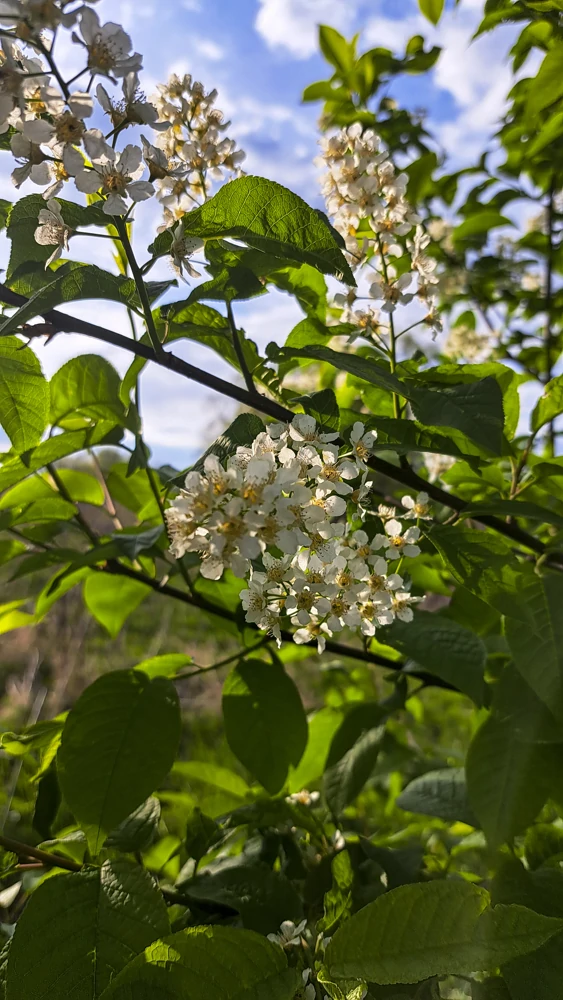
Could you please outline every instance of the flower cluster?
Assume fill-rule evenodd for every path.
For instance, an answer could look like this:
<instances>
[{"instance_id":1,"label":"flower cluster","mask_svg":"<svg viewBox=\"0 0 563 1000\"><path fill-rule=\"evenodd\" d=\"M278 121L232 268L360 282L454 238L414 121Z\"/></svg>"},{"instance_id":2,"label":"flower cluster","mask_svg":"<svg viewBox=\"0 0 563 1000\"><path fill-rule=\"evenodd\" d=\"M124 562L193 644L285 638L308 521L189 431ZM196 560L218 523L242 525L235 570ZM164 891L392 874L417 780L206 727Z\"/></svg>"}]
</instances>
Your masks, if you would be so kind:
<instances>
[{"instance_id":1,"label":"flower cluster","mask_svg":"<svg viewBox=\"0 0 563 1000\"><path fill-rule=\"evenodd\" d=\"M280 642L282 627L296 626L293 638L298 644L316 640L320 653L325 647L327 638L347 627L369 637L396 618L411 621L413 598L398 571L402 557L418 556L419 527L413 525L404 529L391 507L380 514L384 530L371 535L365 529L366 516L363 501L370 491L368 460L377 436L358 421L351 430L349 446L341 450L334 442L338 435L320 433L312 416L297 414L290 425L273 424L257 436L251 447L239 447L224 468L214 454L205 459L203 474L194 470L186 476L185 487L166 513L172 552L178 559L187 552L198 552L203 577L217 581L226 568L249 583L240 593L247 621L274 635ZM405 497L406 517L428 517L428 498L421 494L415 501Z\"/></svg>"},{"instance_id":2,"label":"flower cluster","mask_svg":"<svg viewBox=\"0 0 563 1000\"><path fill-rule=\"evenodd\" d=\"M89 194L99 192L104 200L103 209L109 215L125 215L131 205L154 194L152 182L140 179L145 170L141 148L130 144L120 153L106 140L131 124L156 125L157 110L148 104L139 90L138 71L143 67L140 54L132 51L131 40L121 26L111 22L102 25L95 11L84 4L70 11L68 1L9 0L0 7L0 19L14 29L14 35L3 34L0 56L0 131L12 130L11 148L18 164L11 177L18 188L27 179L44 188L45 200L53 199L72 178L78 191ZM84 50L85 64L80 76L90 76L87 89L71 91L56 68L53 50L54 35L48 42L42 32L50 29L54 32L60 26L78 28L72 34L72 40ZM103 85L97 85L96 96L102 111L109 113L119 106L119 116L110 113L112 128L105 138L100 129L89 127L88 121L94 114L96 103L90 92L95 76L103 76L114 83L123 78L124 100L114 107ZM22 49L21 38L34 55L29 57Z\"/></svg>"},{"instance_id":3,"label":"flower cluster","mask_svg":"<svg viewBox=\"0 0 563 1000\"><path fill-rule=\"evenodd\" d=\"M325 168L322 183L323 194L334 225L345 241L349 261L356 270L365 264L376 271L369 288L369 299L382 303L380 308L383 313L392 314L398 306L410 303L417 296L427 311L422 321L436 333L441 329L441 322L435 306L437 288L436 261L425 252L431 240L420 225L420 220L406 200L407 174L397 172L378 136L357 123L332 136L321 140L322 154L319 160ZM360 336L373 335L377 341L383 330L379 310L370 302L365 309L355 310L356 292L352 291L345 297L337 297L336 304L345 307L341 319L358 327ZM392 259L400 260L400 267L393 264Z\"/></svg>"},{"instance_id":4,"label":"flower cluster","mask_svg":"<svg viewBox=\"0 0 563 1000\"><path fill-rule=\"evenodd\" d=\"M47 264L62 254L72 233L53 200L69 182L82 194L99 196L105 214L130 218L134 205L155 195L164 206L164 228L172 225L208 194L212 179L239 173L244 155L224 133L229 124L215 105L216 91L206 92L202 84L187 76L170 78L151 103L140 88L141 55L133 50L131 38L118 23L102 23L92 5L96 0L0 0L0 24L4 28L0 46L0 132L10 131L10 146L17 163L11 177L18 188L28 179L41 187L48 207L40 212L37 241L55 248ZM56 63L55 40L60 28L71 29L77 53L84 53L83 68L66 83ZM174 270L198 275L188 260L203 243L184 238L181 221L175 228L171 254ZM139 139L120 146L121 136L131 125L141 130ZM111 90L120 83L118 96Z\"/></svg>"},{"instance_id":5,"label":"flower cluster","mask_svg":"<svg viewBox=\"0 0 563 1000\"><path fill-rule=\"evenodd\" d=\"M227 174L238 176L246 153L236 148L235 141L223 135L230 124L219 109L214 106L218 91L206 92L202 83L193 80L189 73L181 77L173 74L166 84L159 85L155 103L161 120L171 126L158 137L151 158L145 157L157 182L157 196L165 210L165 221L169 224L179 218L207 196L211 186L211 179L220 180Z\"/></svg>"}]
</instances>

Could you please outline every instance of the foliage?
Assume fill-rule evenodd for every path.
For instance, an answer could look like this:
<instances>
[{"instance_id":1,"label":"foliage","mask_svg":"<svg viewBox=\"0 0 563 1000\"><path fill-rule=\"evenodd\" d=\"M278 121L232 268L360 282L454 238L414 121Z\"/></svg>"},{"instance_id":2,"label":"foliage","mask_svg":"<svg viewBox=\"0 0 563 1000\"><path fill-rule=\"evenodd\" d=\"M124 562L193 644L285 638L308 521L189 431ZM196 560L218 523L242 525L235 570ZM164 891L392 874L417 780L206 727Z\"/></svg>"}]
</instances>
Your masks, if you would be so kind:
<instances>
[{"instance_id":1,"label":"foliage","mask_svg":"<svg viewBox=\"0 0 563 1000\"><path fill-rule=\"evenodd\" d=\"M510 26L514 79L498 134L476 164L450 173L425 122L388 97L401 74L425 74L441 55L416 35L400 56L321 26L318 41L331 75L306 88L304 101L321 102L324 213L273 180L241 174L242 158L208 92L190 77L172 78L149 103L137 88L141 59L118 24L100 25L92 6L20 0L3 13L2 151L17 158L16 185L29 178L45 190L0 207L11 256L0 294L0 422L10 442L0 461L0 567L7 598L0 607L0 633L34 627L39 635L64 607L85 609L103 663L96 678L2 734L3 802L0 983L6 1000L45 998L276 1000L435 1000L439 997L559 1000L563 973L563 755L563 491L561 483L563 308L563 6L559 0L486 0L478 34ZM141 374L150 363L202 384L240 405L232 422L189 469L157 468L144 437ZM61 28L80 30L91 77L123 77L123 102L98 87L97 100L111 121L106 135L87 126L94 98L70 90L44 37ZM304 316L282 344L271 343L263 355L236 322L238 304L274 290L293 296ZM32 345L74 331L132 355L125 378L98 353L80 355L46 379ZM131 338L69 315L67 304L102 299L122 309ZM133 205L154 196L163 204L164 220L142 261L134 234ZM234 369L227 381L174 353L181 339L206 345ZM107 238L114 269L61 258L89 235ZM210 691L225 667L220 722L193 710L193 691ZM160 267L164 258L179 278L197 278L196 253L208 275L181 297ZM429 25L451 15L451 2L418 0ZM511 220L516 200L537 212L525 233ZM157 138L123 146L123 132L141 125ZM535 404L520 415L520 384L534 385ZM205 642L218 652L208 666L196 664ZM87 195L87 205L59 197L64 189ZM148 641L158 629L165 636L162 654ZM139 631L134 649L125 639L131 621ZM171 641L181 631L189 654Z\"/></svg>"}]
</instances>

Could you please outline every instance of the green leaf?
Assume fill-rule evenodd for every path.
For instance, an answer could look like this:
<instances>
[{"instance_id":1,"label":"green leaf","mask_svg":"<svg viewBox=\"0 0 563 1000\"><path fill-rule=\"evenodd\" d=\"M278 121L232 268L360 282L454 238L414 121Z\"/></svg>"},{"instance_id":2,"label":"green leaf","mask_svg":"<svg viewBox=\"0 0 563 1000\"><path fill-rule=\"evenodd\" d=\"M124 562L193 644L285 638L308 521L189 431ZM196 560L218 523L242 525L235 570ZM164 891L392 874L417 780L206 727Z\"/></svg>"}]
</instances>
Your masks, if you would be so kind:
<instances>
[{"instance_id":1,"label":"green leaf","mask_svg":"<svg viewBox=\"0 0 563 1000\"><path fill-rule=\"evenodd\" d=\"M144 583L117 575L107 573L89 575L84 583L83 593L86 606L92 615L107 631L113 639L118 635L126 620L146 597L151 593L150 588Z\"/></svg>"},{"instance_id":2,"label":"green leaf","mask_svg":"<svg viewBox=\"0 0 563 1000\"><path fill-rule=\"evenodd\" d=\"M438 24L444 9L445 0L419 0L419 6L421 11L428 19L434 25Z\"/></svg>"},{"instance_id":3,"label":"green leaf","mask_svg":"<svg viewBox=\"0 0 563 1000\"><path fill-rule=\"evenodd\" d=\"M454 229L452 235L454 241L458 244L468 240L472 241L476 237L486 237L491 229L506 226L511 226L514 224L509 219L498 212L485 210L477 212L468 216L465 220Z\"/></svg>"},{"instance_id":4,"label":"green leaf","mask_svg":"<svg viewBox=\"0 0 563 1000\"><path fill-rule=\"evenodd\" d=\"M268 282L273 284L278 288L289 293L296 298L304 312L309 316L324 323L326 317L327 301L327 290L325 278L315 268L308 264L303 264L299 267L287 267L268 274Z\"/></svg>"},{"instance_id":5,"label":"green leaf","mask_svg":"<svg viewBox=\"0 0 563 1000\"><path fill-rule=\"evenodd\" d=\"M44 265L54 248L38 244L34 235L38 225L38 218L40 210L45 208L45 202L41 194L32 194L17 201L13 206L8 220L7 235L11 242L11 253L6 275L10 284L15 273L34 266ZM98 205L83 206L57 198L64 220L71 228L84 227L90 225L107 226L108 218ZM44 276L48 282L51 278L53 273L48 271Z\"/></svg>"},{"instance_id":6,"label":"green leaf","mask_svg":"<svg viewBox=\"0 0 563 1000\"><path fill-rule=\"evenodd\" d=\"M563 44L557 41L545 56L537 74L530 83L526 108L526 113L529 119L533 120L538 113L558 100L563 94Z\"/></svg>"},{"instance_id":7,"label":"green leaf","mask_svg":"<svg viewBox=\"0 0 563 1000\"><path fill-rule=\"evenodd\" d=\"M354 875L348 851L344 850L336 854L331 863L332 879L332 888L324 895L324 915L317 927L325 934L330 934L342 920L349 916L352 908L352 888L354 880Z\"/></svg>"},{"instance_id":8,"label":"green leaf","mask_svg":"<svg viewBox=\"0 0 563 1000\"><path fill-rule=\"evenodd\" d=\"M502 904L491 909L487 892L461 880L440 880L422 884L405 885L385 893L356 914L337 931L327 949L325 961L332 975L338 978L357 978L384 984L416 982L437 975L467 975L476 971L495 971L500 964L537 948L563 928L563 920L540 916L522 906Z\"/></svg>"},{"instance_id":9,"label":"green leaf","mask_svg":"<svg viewBox=\"0 0 563 1000\"><path fill-rule=\"evenodd\" d=\"M324 789L326 798L332 812L338 816L359 794L372 773L381 747L381 743L384 731L382 726L365 732L337 763L328 768L324 776Z\"/></svg>"},{"instance_id":10,"label":"green leaf","mask_svg":"<svg viewBox=\"0 0 563 1000\"><path fill-rule=\"evenodd\" d=\"M51 423L70 430L82 427L88 422L102 420L123 424L125 417L124 407L119 398L120 379L118 374L109 362L98 355L81 355L65 363L54 375L51 381Z\"/></svg>"},{"instance_id":11,"label":"green leaf","mask_svg":"<svg viewBox=\"0 0 563 1000\"><path fill-rule=\"evenodd\" d=\"M242 777L229 769L206 761L181 761L174 764L174 774L178 774L201 783L209 785L239 799L244 800L248 798L250 791L249 787Z\"/></svg>"},{"instance_id":12,"label":"green leaf","mask_svg":"<svg viewBox=\"0 0 563 1000\"><path fill-rule=\"evenodd\" d=\"M105 847L127 853L134 853L146 850L157 839L161 810L160 802L155 796L151 796L120 823L107 837L105 843Z\"/></svg>"},{"instance_id":13,"label":"green leaf","mask_svg":"<svg viewBox=\"0 0 563 1000\"><path fill-rule=\"evenodd\" d=\"M470 502L460 515L464 517L469 517L479 519L485 516L510 517L522 517L563 528L563 516L542 507L538 504L526 501L500 500L485 501L474 503Z\"/></svg>"},{"instance_id":14,"label":"green leaf","mask_svg":"<svg viewBox=\"0 0 563 1000\"><path fill-rule=\"evenodd\" d=\"M324 25L319 25L319 42L320 48L326 60L338 71L343 74L347 73L352 69L354 62L354 51L355 47L353 43L349 43L340 33L330 26Z\"/></svg>"},{"instance_id":15,"label":"green leaf","mask_svg":"<svg viewBox=\"0 0 563 1000\"><path fill-rule=\"evenodd\" d=\"M188 818L185 837L185 845L188 856L198 862L206 855L209 850L222 836L221 827L210 817L205 815L197 806Z\"/></svg>"},{"instance_id":16,"label":"green leaf","mask_svg":"<svg viewBox=\"0 0 563 1000\"><path fill-rule=\"evenodd\" d=\"M535 579L533 571L518 562L514 556L511 543L493 531L477 531L466 527L433 525L427 535L441 554L454 577L468 590L503 614L530 623L531 616L528 606L522 595L527 583Z\"/></svg>"},{"instance_id":17,"label":"green leaf","mask_svg":"<svg viewBox=\"0 0 563 1000\"><path fill-rule=\"evenodd\" d=\"M281 665L251 659L239 663L228 676L223 687L223 710L226 738L234 754L272 795L279 793L285 785L291 766L297 767L305 750L308 735L307 722L298 690Z\"/></svg>"},{"instance_id":18,"label":"green leaf","mask_svg":"<svg viewBox=\"0 0 563 1000\"><path fill-rule=\"evenodd\" d=\"M314 417L318 424L325 432L338 431L340 422L340 414L334 391L330 388L326 388L308 395L298 397L293 400L293 403L300 403L306 413Z\"/></svg>"},{"instance_id":19,"label":"green leaf","mask_svg":"<svg viewBox=\"0 0 563 1000\"><path fill-rule=\"evenodd\" d=\"M531 428L535 433L544 425L552 420L563 412L563 376L558 376L548 382L532 413L531 424Z\"/></svg>"},{"instance_id":20,"label":"green leaf","mask_svg":"<svg viewBox=\"0 0 563 1000\"><path fill-rule=\"evenodd\" d=\"M549 790L544 779L544 763L539 748L533 744L521 742L509 722L502 721L493 715L487 719L474 736L468 751L466 765L467 789L470 803L491 846L496 848L504 842L509 841L534 820L546 800Z\"/></svg>"},{"instance_id":21,"label":"green leaf","mask_svg":"<svg viewBox=\"0 0 563 1000\"><path fill-rule=\"evenodd\" d=\"M339 352L324 346L289 347L279 348L275 344L268 346L266 354L275 362L283 362L288 358L297 357L326 362L359 378L391 393L399 394L411 402L416 418L423 424L431 426L447 426L462 432L490 453L502 453L504 417L502 391L495 377L491 376L471 382L463 382L457 385L440 385L440 388L416 385L414 380L402 381L388 371L386 367L367 357Z\"/></svg>"},{"instance_id":22,"label":"green leaf","mask_svg":"<svg viewBox=\"0 0 563 1000\"><path fill-rule=\"evenodd\" d=\"M290 793L297 793L304 789L307 789L322 776L332 740L342 721L342 713L330 707L324 707L317 712L308 720L308 741L304 754L296 769L290 773L289 786Z\"/></svg>"},{"instance_id":23,"label":"green leaf","mask_svg":"<svg viewBox=\"0 0 563 1000\"><path fill-rule=\"evenodd\" d=\"M394 392L404 396L408 393L408 387L392 374L382 365L370 359L357 354L348 354L335 351L328 347L322 346L311 346L299 348L290 346L279 348L274 344L268 346L266 353L276 362L282 362L289 358L300 357L325 362L392 393Z\"/></svg>"},{"instance_id":24,"label":"green leaf","mask_svg":"<svg viewBox=\"0 0 563 1000\"><path fill-rule=\"evenodd\" d=\"M194 471L203 472L205 459L210 454L216 455L221 463L225 462L227 458L235 454L239 446L250 446L257 435L265 430L264 423L257 415L250 413L243 413L238 415L232 423L215 440L193 466L183 472L178 476L174 478L173 483L178 486L183 486L187 471Z\"/></svg>"},{"instance_id":25,"label":"green leaf","mask_svg":"<svg viewBox=\"0 0 563 1000\"><path fill-rule=\"evenodd\" d=\"M54 462L89 446L90 440L96 429L92 428L58 434L42 442L34 448L27 450L23 456L7 457L0 469L0 490L5 490L43 468L50 462Z\"/></svg>"},{"instance_id":26,"label":"green leaf","mask_svg":"<svg viewBox=\"0 0 563 1000\"><path fill-rule=\"evenodd\" d=\"M561 993L561 983L563 975L563 934L559 933L536 950L503 964L501 971L508 985L511 1000L559 1000ZM529 907L533 911L551 917L563 917L563 877L560 870L551 868L528 873L519 862L514 861L505 865L496 875L492 885L493 899L502 903L510 901Z\"/></svg>"},{"instance_id":27,"label":"green leaf","mask_svg":"<svg viewBox=\"0 0 563 1000\"><path fill-rule=\"evenodd\" d=\"M530 827L526 834L524 849L526 861L530 870L538 869L555 857L563 854L563 831L554 825L538 823Z\"/></svg>"},{"instance_id":28,"label":"green leaf","mask_svg":"<svg viewBox=\"0 0 563 1000\"><path fill-rule=\"evenodd\" d=\"M200 997L216 1000L291 1000L302 979L297 972L287 968L287 960L282 950L261 935L251 931L219 926L202 926L180 932L150 946L117 976L103 996L103 1000L193 1000Z\"/></svg>"},{"instance_id":29,"label":"green leaf","mask_svg":"<svg viewBox=\"0 0 563 1000\"><path fill-rule=\"evenodd\" d=\"M126 530L115 532L110 536L117 545L120 552L132 561L136 559L140 553L153 547L162 535L164 528L163 524L159 524L154 527L140 531Z\"/></svg>"},{"instance_id":30,"label":"green leaf","mask_svg":"<svg viewBox=\"0 0 563 1000\"><path fill-rule=\"evenodd\" d=\"M501 454L503 447L504 414L502 392L497 380L490 376L474 382L450 386L442 386L436 392L428 388L412 390L409 396L415 416L421 423L430 426L447 426L462 432L488 452Z\"/></svg>"},{"instance_id":31,"label":"green leaf","mask_svg":"<svg viewBox=\"0 0 563 1000\"><path fill-rule=\"evenodd\" d=\"M97 506L103 506L105 501L104 494L101 484L95 476L78 469L62 468L57 469L58 477L63 483L74 502L81 503L86 503Z\"/></svg>"},{"instance_id":32,"label":"green leaf","mask_svg":"<svg viewBox=\"0 0 563 1000\"><path fill-rule=\"evenodd\" d=\"M178 748L181 724L178 700L173 683L163 678L156 678L152 681L138 671L115 671L99 678L83 692L70 712L65 724L58 759L59 780L65 801L87 834L92 853L96 855L107 836L155 790L171 768Z\"/></svg>"},{"instance_id":33,"label":"green leaf","mask_svg":"<svg viewBox=\"0 0 563 1000\"><path fill-rule=\"evenodd\" d=\"M381 630L381 641L397 650L431 673L452 684L465 693L479 706L483 705L484 685L484 671L486 660L486 649L482 640L471 631L440 615L420 612L415 614L413 622L405 623L398 620Z\"/></svg>"},{"instance_id":34,"label":"green leaf","mask_svg":"<svg viewBox=\"0 0 563 1000\"><path fill-rule=\"evenodd\" d=\"M99 997L115 975L153 940L166 934L169 927L167 911L161 895L147 872L123 860L105 863L101 869L87 869L78 873L58 875L43 882L30 898L18 922L11 946L7 971L6 1000L28 1000L32 997L54 1000L69 996L87 1000Z\"/></svg>"},{"instance_id":35,"label":"green leaf","mask_svg":"<svg viewBox=\"0 0 563 1000\"><path fill-rule=\"evenodd\" d=\"M69 262L56 270L54 278L37 291L8 319L0 327L1 336L13 332L34 317L45 314L61 304L82 300L99 299L109 300L130 306L136 306L138 298L135 282L130 277L112 274L94 265L75 262Z\"/></svg>"},{"instance_id":36,"label":"green leaf","mask_svg":"<svg viewBox=\"0 0 563 1000\"><path fill-rule=\"evenodd\" d=\"M450 767L425 773L411 781L397 799L396 804L405 811L425 815L433 816L448 822L462 822L474 827L479 825L469 804L464 768Z\"/></svg>"},{"instance_id":37,"label":"green leaf","mask_svg":"<svg viewBox=\"0 0 563 1000\"><path fill-rule=\"evenodd\" d=\"M193 658L187 654L179 653L163 654L147 659L135 664L135 669L140 670L150 678L161 676L170 678L175 677L179 670L193 664Z\"/></svg>"},{"instance_id":38,"label":"green leaf","mask_svg":"<svg viewBox=\"0 0 563 1000\"><path fill-rule=\"evenodd\" d=\"M189 898L197 904L216 904L217 908L226 907L240 915L244 928L265 934L277 932L284 919L299 920L304 912L299 894L289 880L278 872L273 872L266 864L254 866L239 864L211 874L203 873L190 881L185 890Z\"/></svg>"},{"instance_id":39,"label":"green leaf","mask_svg":"<svg viewBox=\"0 0 563 1000\"><path fill-rule=\"evenodd\" d=\"M24 347L17 337L0 338L0 423L6 432L15 450L19 452L25 451L38 443L46 426L49 412L49 384L43 376L39 361L34 352L28 347Z\"/></svg>"},{"instance_id":40,"label":"green leaf","mask_svg":"<svg viewBox=\"0 0 563 1000\"><path fill-rule=\"evenodd\" d=\"M312 209L299 197L278 183L260 177L246 176L234 180L223 187L203 205L183 217L185 236L195 236L205 239L219 239L229 236L244 242L249 246L288 261L307 263L324 273L333 275L351 285L355 284L352 273L334 236L334 232L319 213Z\"/></svg>"},{"instance_id":41,"label":"green leaf","mask_svg":"<svg viewBox=\"0 0 563 1000\"><path fill-rule=\"evenodd\" d=\"M521 594L521 600L528 610L529 618L527 622L507 618L505 626L506 637L512 653L515 665L522 676L546 707L559 721L563 721L563 618L561 611L563 596L563 579L558 573L542 577L534 575L526 589Z\"/></svg>"},{"instance_id":42,"label":"green leaf","mask_svg":"<svg viewBox=\"0 0 563 1000\"><path fill-rule=\"evenodd\" d=\"M493 977L479 982L472 980L472 1000L512 1000L505 981L500 977Z\"/></svg>"}]
</instances>

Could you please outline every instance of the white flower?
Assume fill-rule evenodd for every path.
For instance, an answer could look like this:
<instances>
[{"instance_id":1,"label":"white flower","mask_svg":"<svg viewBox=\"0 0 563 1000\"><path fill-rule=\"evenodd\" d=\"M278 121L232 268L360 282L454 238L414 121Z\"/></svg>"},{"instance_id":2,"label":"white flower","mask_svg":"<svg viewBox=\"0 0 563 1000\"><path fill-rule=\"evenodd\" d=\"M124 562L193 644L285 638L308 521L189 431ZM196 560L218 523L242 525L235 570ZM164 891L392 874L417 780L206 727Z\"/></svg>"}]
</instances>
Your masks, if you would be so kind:
<instances>
[{"instance_id":1,"label":"white flower","mask_svg":"<svg viewBox=\"0 0 563 1000\"><path fill-rule=\"evenodd\" d=\"M345 849L346 845L346 841L344 836L341 831L335 830L334 834L333 834L331 839L333 847L335 851L340 851Z\"/></svg>"},{"instance_id":2,"label":"white flower","mask_svg":"<svg viewBox=\"0 0 563 1000\"><path fill-rule=\"evenodd\" d=\"M130 54L132 43L130 38L120 25L112 22L101 25L97 14L89 8L83 8L80 19L80 28L82 39L75 33L72 34L73 41L83 45L88 50L88 60L87 67L93 75L98 74L111 78L116 77L122 77L132 72L136 72L142 68L142 56L138 53Z\"/></svg>"},{"instance_id":3,"label":"white flower","mask_svg":"<svg viewBox=\"0 0 563 1000\"><path fill-rule=\"evenodd\" d=\"M286 801L293 804L303 805L309 807L315 806L320 801L320 794L318 791L310 792L306 789L304 789L298 793L294 793L286 797Z\"/></svg>"},{"instance_id":4,"label":"white flower","mask_svg":"<svg viewBox=\"0 0 563 1000\"><path fill-rule=\"evenodd\" d=\"M334 491L341 496L346 496L352 493L353 489L347 481L357 478L359 474L358 467L346 458L339 459L337 448L331 450L323 450L322 455L323 464L316 477L320 488L320 495Z\"/></svg>"},{"instance_id":5,"label":"white flower","mask_svg":"<svg viewBox=\"0 0 563 1000\"><path fill-rule=\"evenodd\" d=\"M393 312L398 304L406 304L413 300L414 295L404 291L412 284L412 273L406 272L396 279L392 281L387 282L383 276L377 275L370 287L369 292L372 297L376 299L383 299L384 303L382 307L383 311L389 312Z\"/></svg>"},{"instance_id":6,"label":"white flower","mask_svg":"<svg viewBox=\"0 0 563 1000\"><path fill-rule=\"evenodd\" d=\"M204 243L200 238L185 236L184 233L185 223L182 218L174 230L170 253L172 257L172 266L182 279L185 272L193 277L201 277L200 272L196 270L190 262L189 258L204 247Z\"/></svg>"},{"instance_id":7,"label":"white flower","mask_svg":"<svg viewBox=\"0 0 563 1000\"><path fill-rule=\"evenodd\" d=\"M401 515L407 519L415 519L432 520L432 516L429 495L425 492L419 492L415 499L408 495L403 497L401 501L403 507L407 508L408 513Z\"/></svg>"},{"instance_id":8,"label":"white flower","mask_svg":"<svg viewBox=\"0 0 563 1000\"><path fill-rule=\"evenodd\" d=\"M400 620L407 623L411 622L414 616L411 605L416 603L422 599L415 597L405 591L399 591L394 595L392 603L392 610L395 616Z\"/></svg>"},{"instance_id":9,"label":"white flower","mask_svg":"<svg viewBox=\"0 0 563 1000\"><path fill-rule=\"evenodd\" d=\"M16 108L18 112L25 110L27 98L32 96L39 85L45 83L44 68L39 60L26 58L21 52L17 45L8 37L4 36L0 44L0 132L5 132L11 123L9 118Z\"/></svg>"},{"instance_id":10,"label":"white flower","mask_svg":"<svg viewBox=\"0 0 563 1000\"><path fill-rule=\"evenodd\" d=\"M68 251L68 242L73 230L64 222L58 201L49 198L45 207L39 211L38 220L39 224L34 234L36 242L41 245L55 246L55 250L46 262L45 269L52 262L61 256L63 248Z\"/></svg>"},{"instance_id":11,"label":"white flower","mask_svg":"<svg viewBox=\"0 0 563 1000\"><path fill-rule=\"evenodd\" d=\"M292 440L300 443L304 442L319 445L334 441L338 438L338 433L318 434L316 421L313 417L306 414L296 414L289 426L289 433Z\"/></svg>"},{"instance_id":12,"label":"white flower","mask_svg":"<svg viewBox=\"0 0 563 1000\"><path fill-rule=\"evenodd\" d=\"M100 104L104 111L110 118L114 128L120 130L131 125L146 125L157 131L167 130L170 126L170 122L158 122L158 110L152 103L148 102L140 87L138 76L136 72L128 72L124 78L122 86L123 100L114 102L101 83L97 85L96 95Z\"/></svg>"},{"instance_id":13,"label":"white flower","mask_svg":"<svg viewBox=\"0 0 563 1000\"><path fill-rule=\"evenodd\" d=\"M317 650L319 654L324 652L326 645L326 635L331 635L328 625L325 623L318 624L311 621L306 627L297 629L293 637L296 644L304 644L316 640L317 642Z\"/></svg>"},{"instance_id":14,"label":"white flower","mask_svg":"<svg viewBox=\"0 0 563 1000\"><path fill-rule=\"evenodd\" d=\"M33 142L24 135L18 132L11 137L10 144L14 156L21 165L14 169L11 176L14 184L18 189L28 178L34 183L42 186L48 184L51 178L51 169L47 155L43 153L39 145Z\"/></svg>"},{"instance_id":15,"label":"white flower","mask_svg":"<svg viewBox=\"0 0 563 1000\"><path fill-rule=\"evenodd\" d=\"M299 945L301 944L301 937L306 927L307 922L306 918L296 925L292 920L287 920L282 922L279 933L271 933L267 935L268 939L284 948Z\"/></svg>"},{"instance_id":16,"label":"white flower","mask_svg":"<svg viewBox=\"0 0 563 1000\"><path fill-rule=\"evenodd\" d=\"M83 119L92 115L93 111L93 101L89 94L77 92L71 95L68 100L68 110L63 110L53 118L53 123L42 118L26 121L23 125L23 134L35 143L49 145L55 156L62 158L66 145L79 145L87 131Z\"/></svg>"},{"instance_id":17,"label":"white flower","mask_svg":"<svg viewBox=\"0 0 563 1000\"><path fill-rule=\"evenodd\" d=\"M420 536L420 530L414 526L407 529L403 535L401 523L394 519L390 519L385 525L386 536L379 534L374 540L374 544L381 548L386 546L385 557L390 560L394 560L404 556L412 558L418 556L422 550L415 544Z\"/></svg>"},{"instance_id":18,"label":"white flower","mask_svg":"<svg viewBox=\"0 0 563 1000\"><path fill-rule=\"evenodd\" d=\"M377 439L377 432L373 430L365 432L365 427L362 422L358 421L354 423L350 436L350 439L355 457L364 469L365 463L371 452Z\"/></svg>"},{"instance_id":19,"label":"white flower","mask_svg":"<svg viewBox=\"0 0 563 1000\"><path fill-rule=\"evenodd\" d=\"M74 176L77 190L91 195L100 189L107 197L102 210L109 215L125 215L128 208L125 198L126 194L135 202L147 199L154 194L153 185L149 182L139 180L144 170L141 149L131 144L124 147L123 151L119 154L101 138L101 134L90 132L85 135L85 146L91 158L93 169L87 169L79 153L75 150L65 157L65 167Z\"/></svg>"}]
</instances>

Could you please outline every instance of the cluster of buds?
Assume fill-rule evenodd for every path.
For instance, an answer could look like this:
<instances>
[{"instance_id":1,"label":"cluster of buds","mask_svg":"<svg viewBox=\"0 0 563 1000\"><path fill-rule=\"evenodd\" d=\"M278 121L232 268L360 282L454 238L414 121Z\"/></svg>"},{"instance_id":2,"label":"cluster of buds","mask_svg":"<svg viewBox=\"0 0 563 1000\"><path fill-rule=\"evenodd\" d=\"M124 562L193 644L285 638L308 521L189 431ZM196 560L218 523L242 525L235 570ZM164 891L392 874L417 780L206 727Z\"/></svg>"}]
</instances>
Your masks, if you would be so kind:
<instances>
[{"instance_id":1,"label":"cluster of buds","mask_svg":"<svg viewBox=\"0 0 563 1000\"><path fill-rule=\"evenodd\" d=\"M217 95L216 89L206 93L203 85L187 74L181 78L173 73L166 84L158 86L159 95L154 99L160 119L170 126L157 140L159 154L151 168L157 183L157 195L165 211L165 218L168 224L181 216L207 197L212 180L221 180L225 175L238 176L246 153L236 148L235 141L223 135L230 124L219 109L214 106Z\"/></svg>"},{"instance_id":2,"label":"cluster of buds","mask_svg":"<svg viewBox=\"0 0 563 1000\"><path fill-rule=\"evenodd\" d=\"M330 137L321 139L322 153L318 160L326 168L322 180L322 189L333 224L345 241L348 260L356 270L366 266L376 271L370 282L368 299L382 304L378 308L370 300L365 309L355 309L356 291L337 298L335 304L343 307L342 321L358 327L358 335L384 343L386 328L380 317L380 312L390 315L401 305L409 304L417 297L426 310L423 321L435 334L441 330L441 322L435 306L437 291L436 261L425 252L431 241L406 198L408 176L404 173L397 173L388 153L375 133L356 124ZM400 267L393 264L394 259L400 263Z\"/></svg>"},{"instance_id":3,"label":"cluster of buds","mask_svg":"<svg viewBox=\"0 0 563 1000\"><path fill-rule=\"evenodd\" d=\"M380 508L379 517L384 530L369 532L364 502L371 489L368 461L377 437L360 422L353 424L348 447L340 448L334 443L338 435L320 433L312 416L296 415L291 424L272 424L247 447L239 447L223 468L216 456L207 456L203 472L189 472L183 489L166 512L172 554L179 559L187 552L198 552L202 576L217 581L227 568L248 583L240 594L247 621L281 639L282 628L296 627L293 637L298 644L316 640L319 652L324 650L327 638L347 627L367 637L396 618L412 621L412 604L416 602L398 571L402 558L420 555L418 526L403 527L394 508ZM405 519L429 517L428 497L405 498Z\"/></svg>"}]
</instances>

